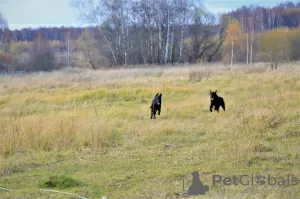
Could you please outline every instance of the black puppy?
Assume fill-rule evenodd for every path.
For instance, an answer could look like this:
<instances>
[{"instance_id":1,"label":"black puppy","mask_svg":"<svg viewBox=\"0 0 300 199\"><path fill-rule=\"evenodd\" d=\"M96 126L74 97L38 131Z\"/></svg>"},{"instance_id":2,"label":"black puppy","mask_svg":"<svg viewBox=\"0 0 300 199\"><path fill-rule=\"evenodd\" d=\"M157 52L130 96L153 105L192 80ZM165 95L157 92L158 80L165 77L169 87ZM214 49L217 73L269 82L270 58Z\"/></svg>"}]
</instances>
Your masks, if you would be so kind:
<instances>
[{"instance_id":1,"label":"black puppy","mask_svg":"<svg viewBox=\"0 0 300 199\"><path fill-rule=\"evenodd\" d=\"M210 98L211 102L210 105L210 112L212 112L212 110L213 106L214 106L216 111L219 112L219 107L221 106L225 112L225 103L223 98L218 96L216 93L217 93L217 89L216 92L211 92L210 90Z\"/></svg>"},{"instance_id":2,"label":"black puppy","mask_svg":"<svg viewBox=\"0 0 300 199\"><path fill-rule=\"evenodd\" d=\"M150 108L151 108L151 117L150 119L154 118L155 120L156 118L155 116L156 112L157 111L158 111L158 115L160 115L161 111L162 95L162 94L157 93L152 101Z\"/></svg>"}]
</instances>

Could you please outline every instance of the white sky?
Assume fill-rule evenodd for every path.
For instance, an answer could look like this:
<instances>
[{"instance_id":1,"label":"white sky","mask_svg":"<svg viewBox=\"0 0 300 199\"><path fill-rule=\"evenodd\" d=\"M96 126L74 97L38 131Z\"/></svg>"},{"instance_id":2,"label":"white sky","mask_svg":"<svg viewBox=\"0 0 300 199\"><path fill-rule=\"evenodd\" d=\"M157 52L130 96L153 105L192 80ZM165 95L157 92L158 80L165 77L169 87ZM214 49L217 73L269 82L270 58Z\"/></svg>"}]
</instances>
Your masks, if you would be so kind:
<instances>
[{"instance_id":1,"label":"white sky","mask_svg":"<svg viewBox=\"0 0 300 199\"><path fill-rule=\"evenodd\" d=\"M0 0L0 12L4 15L8 22L10 30L21 29L26 27L30 27L34 28L42 26L45 27L50 27L57 26L55 27L68 26L80 26L84 25L78 18L78 14L75 9L69 5L70 0ZM203 3L209 11L216 13L232 10L240 7L243 5L247 5L254 4L261 5L267 7L271 7L287 0L278 1L280 0L253 0L249 1L245 0L202 0Z\"/></svg>"}]
</instances>

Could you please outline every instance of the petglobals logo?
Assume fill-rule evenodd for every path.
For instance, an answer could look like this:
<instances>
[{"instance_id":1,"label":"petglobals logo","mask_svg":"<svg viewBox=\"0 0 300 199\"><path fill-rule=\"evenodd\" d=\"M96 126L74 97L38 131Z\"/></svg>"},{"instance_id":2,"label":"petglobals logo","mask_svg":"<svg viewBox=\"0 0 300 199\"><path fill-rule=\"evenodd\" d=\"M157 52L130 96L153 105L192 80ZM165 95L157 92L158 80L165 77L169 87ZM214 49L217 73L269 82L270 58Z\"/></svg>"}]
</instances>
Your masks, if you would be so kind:
<instances>
[{"instance_id":1,"label":"petglobals logo","mask_svg":"<svg viewBox=\"0 0 300 199\"><path fill-rule=\"evenodd\" d=\"M181 177L181 183L178 183L178 185L181 184L181 191L175 193L176 195L180 195L184 197L195 195L205 195L215 186L274 186L294 186L300 184L300 178L293 176L295 175L288 174L280 176L276 176L269 174L265 174L236 175L228 176L213 174L210 172L201 172L201 178L199 171L194 170L187 173ZM211 186L208 185L211 184ZM203 177L204 174L204 179Z\"/></svg>"},{"instance_id":2,"label":"petglobals logo","mask_svg":"<svg viewBox=\"0 0 300 199\"><path fill-rule=\"evenodd\" d=\"M182 196L201 195L205 195L209 190L209 186L202 182L199 171L191 171L193 172L189 172L182 177L183 189L183 191Z\"/></svg>"},{"instance_id":3,"label":"petglobals logo","mask_svg":"<svg viewBox=\"0 0 300 199\"><path fill-rule=\"evenodd\" d=\"M297 185L300 183L300 179L292 175L288 174L286 176L276 177L269 174L265 175L257 175L251 174L253 175L237 175L229 176L213 175L213 179L212 182L213 185L223 185L228 186L233 185L237 186L238 185L246 186L253 185L260 185L281 186Z\"/></svg>"}]
</instances>

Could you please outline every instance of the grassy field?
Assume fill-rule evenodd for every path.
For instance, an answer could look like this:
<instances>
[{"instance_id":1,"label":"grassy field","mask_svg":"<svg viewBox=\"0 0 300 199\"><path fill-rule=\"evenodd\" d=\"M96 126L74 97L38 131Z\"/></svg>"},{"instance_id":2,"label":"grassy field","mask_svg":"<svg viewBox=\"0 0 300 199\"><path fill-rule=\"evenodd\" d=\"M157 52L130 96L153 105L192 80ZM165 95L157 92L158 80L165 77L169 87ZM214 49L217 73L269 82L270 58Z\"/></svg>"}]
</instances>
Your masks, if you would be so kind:
<instances>
[{"instance_id":1,"label":"grassy field","mask_svg":"<svg viewBox=\"0 0 300 199\"><path fill-rule=\"evenodd\" d=\"M277 186L265 185L238 186L212 185L212 175L232 176L237 175L268 175L283 177L289 174L300 178L300 65L283 65L276 71L270 71L264 66L235 66L231 72L228 67L208 65L200 67L194 66L157 68L119 69L105 71L71 70L31 74L23 76L0 76L0 198L78 198L82 196L89 198L100 198L105 195L109 198L175 198L183 192L182 177L193 170L199 170L202 182L210 187L205 195L192 198L300 198L300 182L296 185ZM209 90L218 90L218 95L224 97L227 111L209 112ZM157 92L163 93L162 112L155 120L150 120L150 103ZM77 194L72 196L61 192ZM45 190L54 190L59 192L50 192Z\"/></svg>"}]
</instances>

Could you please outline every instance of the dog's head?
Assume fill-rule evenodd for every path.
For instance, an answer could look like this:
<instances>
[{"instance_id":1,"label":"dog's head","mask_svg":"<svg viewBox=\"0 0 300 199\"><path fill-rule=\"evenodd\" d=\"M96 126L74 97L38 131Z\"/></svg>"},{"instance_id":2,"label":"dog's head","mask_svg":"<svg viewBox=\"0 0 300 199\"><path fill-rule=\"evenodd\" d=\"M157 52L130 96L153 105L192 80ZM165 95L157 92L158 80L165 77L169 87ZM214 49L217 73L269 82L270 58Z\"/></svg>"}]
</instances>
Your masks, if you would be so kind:
<instances>
[{"instance_id":1,"label":"dog's head","mask_svg":"<svg viewBox=\"0 0 300 199\"><path fill-rule=\"evenodd\" d=\"M218 97L217 94L217 90L214 92L213 93L210 89L210 97L211 101L213 101Z\"/></svg>"},{"instance_id":2,"label":"dog's head","mask_svg":"<svg viewBox=\"0 0 300 199\"><path fill-rule=\"evenodd\" d=\"M154 98L154 103L158 105L161 105L162 99L162 93L158 94L160 93L157 93Z\"/></svg>"},{"instance_id":3,"label":"dog's head","mask_svg":"<svg viewBox=\"0 0 300 199\"><path fill-rule=\"evenodd\" d=\"M195 178L199 178L199 172L198 171L195 171L191 172L191 173L194 179Z\"/></svg>"}]
</instances>

